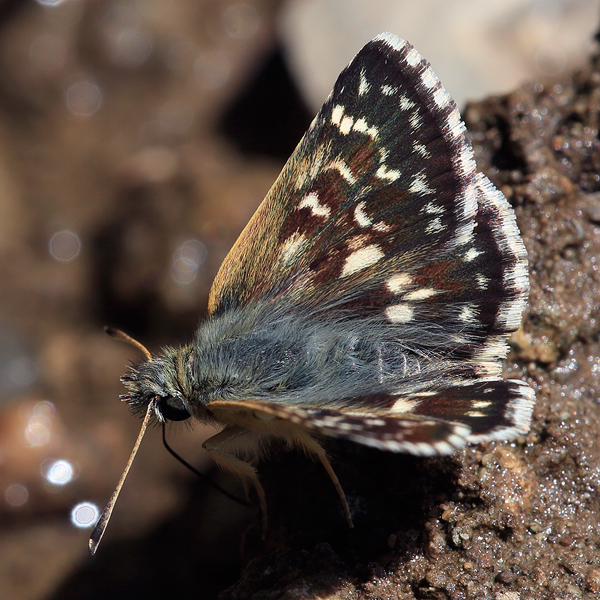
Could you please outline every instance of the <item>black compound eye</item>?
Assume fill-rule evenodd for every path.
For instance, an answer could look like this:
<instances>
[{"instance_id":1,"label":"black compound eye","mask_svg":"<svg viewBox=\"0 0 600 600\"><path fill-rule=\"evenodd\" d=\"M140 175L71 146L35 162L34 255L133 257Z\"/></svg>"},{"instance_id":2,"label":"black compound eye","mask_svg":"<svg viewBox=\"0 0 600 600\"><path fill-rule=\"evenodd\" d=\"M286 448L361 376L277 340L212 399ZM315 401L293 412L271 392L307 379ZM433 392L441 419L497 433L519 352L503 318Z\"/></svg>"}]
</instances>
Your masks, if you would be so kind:
<instances>
[{"instance_id":1,"label":"black compound eye","mask_svg":"<svg viewBox=\"0 0 600 600\"><path fill-rule=\"evenodd\" d=\"M176 421L182 421L191 417L191 415L185 407L183 403L180 399L171 397L164 397L159 399L158 406L160 412L165 420Z\"/></svg>"}]
</instances>

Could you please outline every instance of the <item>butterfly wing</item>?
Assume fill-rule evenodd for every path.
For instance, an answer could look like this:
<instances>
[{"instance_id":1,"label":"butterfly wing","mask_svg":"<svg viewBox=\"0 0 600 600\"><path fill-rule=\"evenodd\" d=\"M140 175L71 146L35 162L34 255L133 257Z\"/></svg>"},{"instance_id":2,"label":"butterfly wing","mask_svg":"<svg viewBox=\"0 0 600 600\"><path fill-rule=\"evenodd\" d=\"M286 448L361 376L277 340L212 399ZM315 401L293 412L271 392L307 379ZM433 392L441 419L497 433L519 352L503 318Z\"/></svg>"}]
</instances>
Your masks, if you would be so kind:
<instances>
[{"instance_id":1,"label":"butterfly wing","mask_svg":"<svg viewBox=\"0 0 600 600\"><path fill-rule=\"evenodd\" d=\"M472 232L477 209L474 160L456 106L443 89L426 61L407 43L390 34L383 34L366 45L339 77L332 92L265 199L223 263L211 290L209 309L213 313L231 306L243 306L262 298L271 299L285 293L305 301L316 293L319 301L347 290L349 282L360 289L364 280L371 281L375 271L382 274L374 279L381 284L388 274L402 273L429 262L445 246L463 244ZM373 284L365 291L373 294Z\"/></svg>"},{"instance_id":2,"label":"butterfly wing","mask_svg":"<svg viewBox=\"0 0 600 600\"><path fill-rule=\"evenodd\" d=\"M511 206L485 176L477 173L472 150L457 108L429 66L411 45L390 34L382 34L366 45L340 75L331 94L274 185L225 260L212 287L208 309L213 316L283 302L297 312L298 318L312 323L354 322L359 332L369 329L381 333L382 370L372 394L362 384L355 395L345 390L343 398L305 408L278 402L277 417L302 420L306 427L380 447L416 452L414 444L426 443L440 453L440 439L455 447L466 441L511 437L528 429L534 393L522 382L502 380L500 360L508 354L507 336L519 327L529 290L526 254ZM385 369L398 368L396 339L417 358L403 368L404 377L391 376L387 388ZM361 421L364 433L349 431ZM376 416L384 425L369 425ZM310 404L310 397L293 403ZM411 389L410 378L420 379Z\"/></svg>"},{"instance_id":3,"label":"butterfly wing","mask_svg":"<svg viewBox=\"0 0 600 600\"><path fill-rule=\"evenodd\" d=\"M416 416L387 413L378 411L353 413L348 411L320 408L306 408L252 400L239 402L217 401L211 403L208 407L216 419L224 423L235 424L242 419L247 427L252 428L252 419L255 419L257 430L265 421L269 423L269 430L275 434L279 431L278 422L292 423L299 427L333 437L347 439L384 450L422 455L448 454L465 445L471 429L460 423ZM286 432L289 437L291 432L286 426Z\"/></svg>"}]
</instances>

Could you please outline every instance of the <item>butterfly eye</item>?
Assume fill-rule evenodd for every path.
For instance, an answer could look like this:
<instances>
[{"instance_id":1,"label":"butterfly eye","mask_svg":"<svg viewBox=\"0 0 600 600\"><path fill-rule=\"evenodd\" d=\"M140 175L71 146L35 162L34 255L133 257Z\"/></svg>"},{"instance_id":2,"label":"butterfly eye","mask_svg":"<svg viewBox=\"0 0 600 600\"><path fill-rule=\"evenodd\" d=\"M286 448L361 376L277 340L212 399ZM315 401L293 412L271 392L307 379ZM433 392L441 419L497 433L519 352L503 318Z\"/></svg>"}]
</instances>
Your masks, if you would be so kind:
<instances>
[{"instance_id":1,"label":"butterfly eye","mask_svg":"<svg viewBox=\"0 0 600 600\"><path fill-rule=\"evenodd\" d=\"M182 421L191 417L191 415L181 400L173 397L162 397L158 402L158 409L164 418L165 420L176 421Z\"/></svg>"}]
</instances>

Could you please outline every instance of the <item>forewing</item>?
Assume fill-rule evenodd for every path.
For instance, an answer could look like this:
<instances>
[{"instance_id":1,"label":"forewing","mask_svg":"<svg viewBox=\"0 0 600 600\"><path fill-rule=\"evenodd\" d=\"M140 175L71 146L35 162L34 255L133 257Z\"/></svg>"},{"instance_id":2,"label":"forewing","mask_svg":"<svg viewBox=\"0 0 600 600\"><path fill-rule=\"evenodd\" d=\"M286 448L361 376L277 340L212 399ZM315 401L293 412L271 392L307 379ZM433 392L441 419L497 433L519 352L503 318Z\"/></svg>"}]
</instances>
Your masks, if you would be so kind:
<instances>
[{"instance_id":1,"label":"forewing","mask_svg":"<svg viewBox=\"0 0 600 600\"><path fill-rule=\"evenodd\" d=\"M374 272L373 266L390 273L424 263L439 249L469 234L477 208L474 186L475 165L456 106L438 82L427 62L407 43L390 34L383 34L366 45L338 78L333 91L268 194L224 262L211 291L210 312L288 293L304 299L318 287L321 298L324 283L330 296Z\"/></svg>"},{"instance_id":2,"label":"forewing","mask_svg":"<svg viewBox=\"0 0 600 600\"><path fill-rule=\"evenodd\" d=\"M442 353L470 364L463 377L499 375L499 359L507 355L506 335L519 327L528 292L526 256L513 211L503 195L482 175L476 174L474 157L457 109L426 61L409 44L390 34L383 34L367 44L340 75L331 94L274 185L222 265L211 291L209 310L214 314L256 303L268 304L281 299L314 318L334 319L337 313L356 320L379 314L401 338L408 328Z\"/></svg>"}]
</instances>

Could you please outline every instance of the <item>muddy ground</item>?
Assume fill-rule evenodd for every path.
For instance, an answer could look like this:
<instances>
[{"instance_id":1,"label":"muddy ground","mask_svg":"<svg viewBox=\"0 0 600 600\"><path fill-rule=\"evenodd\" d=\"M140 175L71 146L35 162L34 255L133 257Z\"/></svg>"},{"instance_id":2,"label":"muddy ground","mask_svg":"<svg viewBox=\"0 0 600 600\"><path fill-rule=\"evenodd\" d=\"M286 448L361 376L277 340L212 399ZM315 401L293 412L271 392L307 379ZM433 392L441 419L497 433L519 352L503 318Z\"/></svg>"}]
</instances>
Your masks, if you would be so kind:
<instances>
[{"instance_id":1,"label":"muddy ground","mask_svg":"<svg viewBox=\"0 0 600 600\"><path fill-rule=\"evenodd\" d=\"M447 459L418 459L332 442L330 452L355 515L356 529L347 530L335 492L323 471L300 455L277 451L260 469L269 503L271 530L263 545L256 510L239 506L196 481L162 449L159 431L149 431L97 557L87 556L88 531L70 525L70 510L80 501L106 502L126 461L139 426L118 401L119 377L136 352L102 334L103 324L124 328L153 350L188 340L203 312L210 283L227 250L263 196L310 119L286 73L271 26L276 3L256 3L259 13L225 13L219 3L201 3L166 16L158 8L141 27L124 3L74 2L58 21L35 3L4 2L0 6L0 393L0 597L14 599L185 598L257 600L330 598L393 599L568 599L600 597L600 139L600 58L593 56L586 67L559 80L534 82L508 95L470 104L464 112L480 166L514 205L529 255L532 291L523 327L513 338L506 373L530 382L538 397L531 434L512 443L472 446ZM234 481L215 472L199 448L209 429L176 427L168 435L179 452L237 494L244 492ZM74 479L62 486L49 483L48 470L59 458L73 465ZM174 35L170 20L178 20L180 38Z\"/></svg>"}]
</instances>

